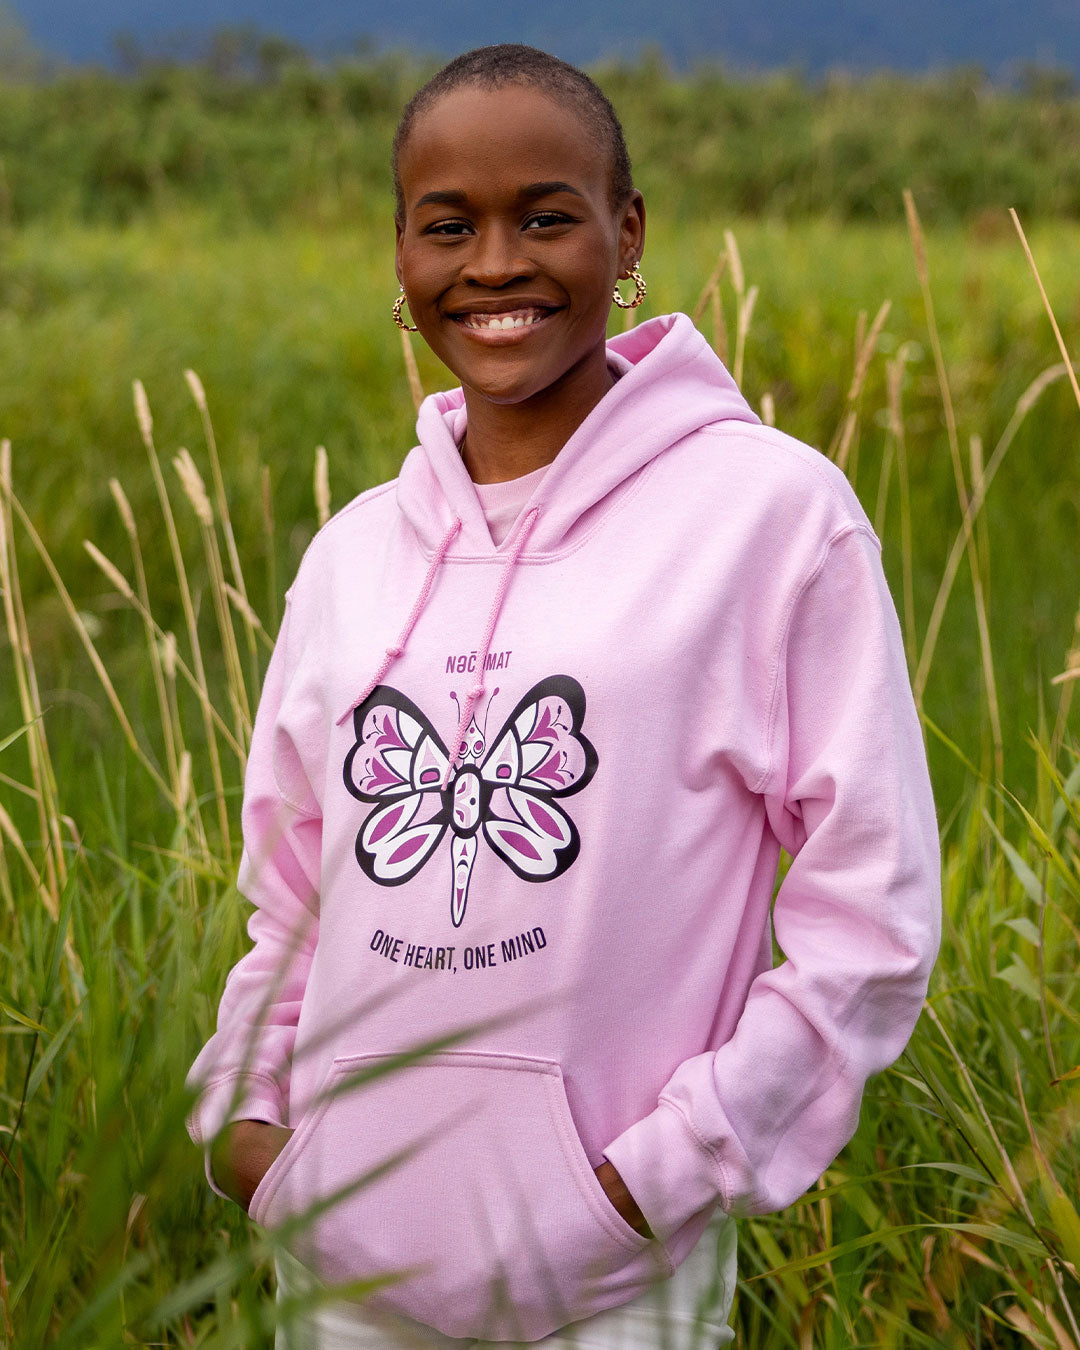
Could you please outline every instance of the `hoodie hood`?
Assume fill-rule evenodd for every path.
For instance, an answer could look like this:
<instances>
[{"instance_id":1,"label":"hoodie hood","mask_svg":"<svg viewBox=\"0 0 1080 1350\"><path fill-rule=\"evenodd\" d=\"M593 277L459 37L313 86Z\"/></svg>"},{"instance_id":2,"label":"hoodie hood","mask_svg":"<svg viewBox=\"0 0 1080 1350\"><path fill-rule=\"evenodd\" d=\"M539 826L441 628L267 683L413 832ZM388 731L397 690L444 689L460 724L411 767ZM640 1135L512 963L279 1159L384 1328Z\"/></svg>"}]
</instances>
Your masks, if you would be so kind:
<instances>
[{"instance_id":1,"label":"hoodie hood","mask_svg":"<svg viewBox=\"0 0 1080 1350\"><path fill-rule=\"evenodd\" d=\"M609 363L620 372L620 379L577 428L543 477L526 509L536 513L528 538L528 557L559 552L575 524L584 514L655 457L702 426L728 420L759 424L729 373L687 315L678 313L653 319L607 342ZM417 424L418 446L407 456L398 479L397 504L416 531L425 554L436 552L457 520L462 524L451 554L457 558L496 554L478 498L458 449L468 424L462 388L429 396L420 407ZM513 531L502 547L512 547Z\"/></svg>"}]
</instances>

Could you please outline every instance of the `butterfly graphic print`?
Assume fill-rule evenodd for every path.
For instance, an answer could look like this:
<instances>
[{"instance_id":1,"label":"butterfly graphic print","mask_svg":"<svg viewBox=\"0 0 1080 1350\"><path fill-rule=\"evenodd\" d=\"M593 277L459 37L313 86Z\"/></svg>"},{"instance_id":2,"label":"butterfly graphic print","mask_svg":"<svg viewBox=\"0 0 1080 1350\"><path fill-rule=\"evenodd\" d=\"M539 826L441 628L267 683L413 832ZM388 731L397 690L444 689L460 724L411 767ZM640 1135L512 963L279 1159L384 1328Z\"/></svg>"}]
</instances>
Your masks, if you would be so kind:
<instances>
[{"instance_id":1,"label":"butterfly graphic print","mask_svg":"<svg viewBox=\"0 0 1080 1350\"><path fill-rule=\"evenodd\" d=\"M352 715L356 739L344 762L344 786L360 801L377 804L357 834L356 857L364 873L377 884L394 887L410 880L436 853L445 834L451 833L450 913L454 927L462 925L480 836L518 877L534 883L562 875L578 857L580 841L575 823L559 801L586 788L599 764L594 747L581 732L586 700L580 683L568 676L555 674L530 688L490 743L473 716L465 734L458 765L442 787L451 756L427 717L409 698L389 685L378 685Z\"/></svg>"}]
</instances>

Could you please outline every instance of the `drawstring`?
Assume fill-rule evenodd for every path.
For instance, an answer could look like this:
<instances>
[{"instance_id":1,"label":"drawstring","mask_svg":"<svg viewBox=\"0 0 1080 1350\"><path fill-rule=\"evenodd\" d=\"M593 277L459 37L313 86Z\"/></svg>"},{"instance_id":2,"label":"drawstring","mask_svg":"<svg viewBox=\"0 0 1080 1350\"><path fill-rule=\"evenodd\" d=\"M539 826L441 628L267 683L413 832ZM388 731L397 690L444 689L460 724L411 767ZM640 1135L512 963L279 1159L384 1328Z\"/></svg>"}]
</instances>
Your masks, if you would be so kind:
<instances>
[{"instance_id":1,"label":"drawstring","mask_svg":"<svg viewBox=\"0 0 1080 1350\"><path fill-rule=\"evenodd\" d=\"M376 672L362 692L336 721L336 726L344 723L356 708L362 704L385 677L391 665L402 653L406 643L426 604L436 573L441 565L451 544L462 528L461 518L456 518L434 554L419 594L396 643L386 648L384 658Z\"/></svg>"},{"instance_id":2,"label":"drawstring","mask_svg":"<svg viewBox=\"0 0 1080 1350\"><path fill-rule=\"evenodd\" d=\"M492 604L484 634L477 653L477 683L470 688L462 701L458 728L450 750L450 756L440 784L440 788L445 788L453 771L460 761L464 735L468 728L475 706L484 693L483 675L498 618L508 590L512 571L519 559L539 512L539 507L533 507L523 518L515 534L513 542L507 554L501 577Z\"/></svg>"}]
</instances>

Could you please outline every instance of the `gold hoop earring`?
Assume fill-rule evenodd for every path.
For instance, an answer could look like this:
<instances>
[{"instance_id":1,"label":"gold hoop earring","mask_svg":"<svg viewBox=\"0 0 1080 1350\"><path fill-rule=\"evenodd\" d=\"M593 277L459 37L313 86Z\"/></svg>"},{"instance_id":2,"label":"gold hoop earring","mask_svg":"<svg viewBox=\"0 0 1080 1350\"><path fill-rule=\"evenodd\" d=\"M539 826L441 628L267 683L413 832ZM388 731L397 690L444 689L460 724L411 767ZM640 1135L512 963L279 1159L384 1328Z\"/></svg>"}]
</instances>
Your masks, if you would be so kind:
<instances>
[{"instance_id":1,"label":"gold hoop earring","mask_svg":"<svg viewBox=\"0 0 1080 1350\"><path fill-rule=\"evenodd\" d=\"M612 299L617 306L625 310L636 309L644 300L647 290L646 284L639 270L639 264L635 263L630 271L628 279L633 280L635 287L635 294L632 300L626 301L621 297L617 282L614 289Z\"/></svg>"},{"instance_id":2,"label":"gold hoop earring","mask_svg":"<svg viewBox=\"0 0 1080 1350\"><path fill-rule=\"evenodd\" d=\"M393 318L396 325L404 332L415 332L419 331L417 327L404 322L401 311L406 299L403 286L401 286L399 295L393 305Z\"/></svg>"}]
</instances>

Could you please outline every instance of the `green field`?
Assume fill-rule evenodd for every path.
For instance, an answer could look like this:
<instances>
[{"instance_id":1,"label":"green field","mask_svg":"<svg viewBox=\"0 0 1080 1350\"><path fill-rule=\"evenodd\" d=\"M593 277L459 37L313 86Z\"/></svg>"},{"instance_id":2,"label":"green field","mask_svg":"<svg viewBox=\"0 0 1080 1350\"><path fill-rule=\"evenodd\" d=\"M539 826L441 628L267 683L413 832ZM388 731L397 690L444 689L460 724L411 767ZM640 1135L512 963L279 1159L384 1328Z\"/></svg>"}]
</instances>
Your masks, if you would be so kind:
<instances>
[{"instance_id":1,"label":"green field","mask_svg":"<svg viewBox=\"0 0 1080 1350\"><path fill-rule=\"evenodd\" d=\"M223 189L162 192L130 211L95 216L78 205L12 210L0 236L0 435L12 443L0 466L0 902L5 916L0 988L0 1343L23 1349L156 1344L249 1347L270 1344L268 1240L208 1191L184 1127L183 1074L210 1030L225 975L245 944L246 907L234 891L242 749L282 594L319 519L315 447L325 447L332 507L394 474L412 440L413 408L401 344L389 318L396 289L386 191L319 214L290 204L232 212ZM719 263L719 285L700 317L756 408L843 463L880 535L924 716L944 847L945 934L926 1011L905 1058L870 1084L859 1133L811 1194L783 1214L741 1224L739 1343L749 1347L1080 1346L1080 1020L1077 973L1080 944L1080 713L1061 674L1080 661L1080 411L1005 199L953 216L937 207L924 242L936 329L932 330L901 202L889 220L730 214L685 191L657 140L648 144L647 315L694 307ZM1080 346L1080 225L1043 217L1028 237L1067 344ZM187 446L208 490L210 515L203 525L171 461ZM962 504L988 465L995 471L965 548ZM153 461L133 409L132 381L143 381L153 418ZM448 376L416 348L423 388L445 386ZM205 387L214 442L183 372L192 369ZM856 349L888 302L855 384ZM660 94L685 117L686 96L664 85ZM89 556L89 539L123 576ZM941 586L953 550L956 582Z\"/></svg>"}]
</instances>

